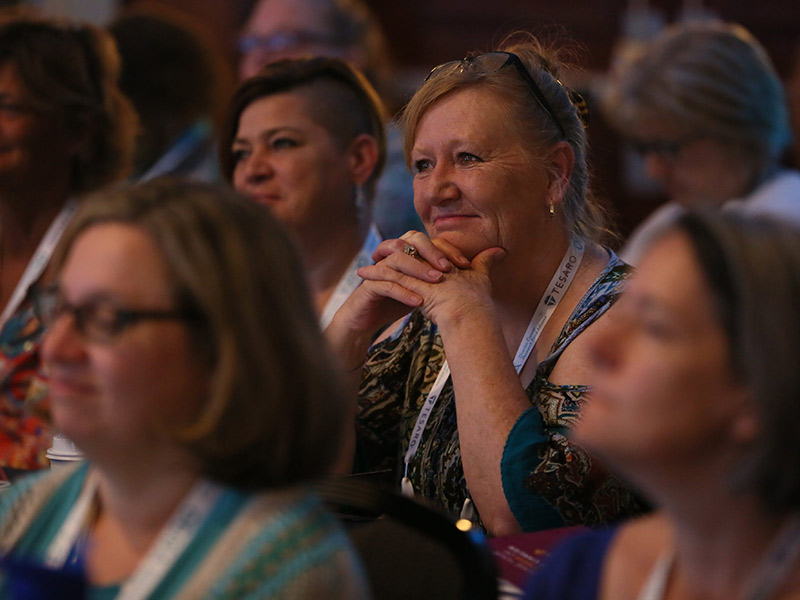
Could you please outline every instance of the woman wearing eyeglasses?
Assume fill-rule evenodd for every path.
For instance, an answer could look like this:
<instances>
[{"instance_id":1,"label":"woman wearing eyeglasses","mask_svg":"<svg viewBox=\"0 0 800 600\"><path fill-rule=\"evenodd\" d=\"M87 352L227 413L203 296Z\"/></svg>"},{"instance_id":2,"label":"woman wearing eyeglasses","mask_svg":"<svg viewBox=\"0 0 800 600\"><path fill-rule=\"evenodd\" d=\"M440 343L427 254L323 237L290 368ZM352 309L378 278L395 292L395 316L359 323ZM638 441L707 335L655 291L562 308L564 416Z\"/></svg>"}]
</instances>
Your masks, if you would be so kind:
<instances>
[{"instance_id":1,"label":"woman wearing eyeglasses","mask_svg":"<svg viewBox=\"0 0 800 600\"><path fill-rule=\"evenodd\" d=\"M358 270L365 282L338 311L326 333L339 354L360 381L357 421L358 467L365 470L390 469L396 487L434 502L454 514L478 520L494 535L580 523L602 523L636 510L636 499L616 478L601 470L587 453L563 436L579 414L591 375L586 367L586 343L613 324L605 315L629 274L627 266L597 242L603 228L600 213L588 189L585 130L574 97L558 80L558 57L528 37L501 50L447 63L434 69L410 102L404 114L407 160L414 173L415 206L427 229L383 242L375 252L376 265ZM415 311L366 352L372 336L380 325L409 311Z\"/></svg>"},{"instance_id":2,"label":"woman wearing eyeglasses","mask_svg":"<svg viewBox=\"0 0 800 600\"><path fill-rule=\"evenodd\" d=\"M50 381L54 423L88 456L89 464L20 481L0 498L0 594L13 598L15 586L53 583L35 597L63 599L62 581L88 585L89 597L140 598L362 598L364 594L355 557L336 521L302 485L327 473L336 459L350 410L315 319L296 252L287 235L267 210L226 190L205 185L158 179L142 186L110 192L87 202L77 214L54 257L55 283L36 294L36 309L46 327L42 358Z\"/></svg>"},{"instance_id":3,"label":"woman wearing eyeglasses","mask_svg":"<svg viewBox=\"0 0 800 600\"><path fill-rule=\"evenodd\" d=\"M765 50L747 30L737 24L718 22L677 24L664 31L641 55L612 74L604 103L609 119L641 155L646 174L660 186L669 201L649 216L630 237L620 254L628 262L636 264L653 236L687 208L703 206L741 211L747 214L769 214L800 224L800 172L781 167L780 160L792 137L784 89Z\"/></svg>"}]
</instances>

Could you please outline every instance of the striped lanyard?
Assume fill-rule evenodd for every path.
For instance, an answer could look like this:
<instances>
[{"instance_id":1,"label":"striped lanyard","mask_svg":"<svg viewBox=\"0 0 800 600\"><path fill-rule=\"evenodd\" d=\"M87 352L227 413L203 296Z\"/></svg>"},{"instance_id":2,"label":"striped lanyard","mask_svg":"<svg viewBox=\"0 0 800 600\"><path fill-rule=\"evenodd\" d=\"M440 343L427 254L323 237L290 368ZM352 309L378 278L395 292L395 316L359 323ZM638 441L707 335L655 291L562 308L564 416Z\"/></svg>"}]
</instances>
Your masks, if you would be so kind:
<instances>
[{"instance_id":1,"label":"striped lanyard","mask_svg":"<svg viewBox=\"0 0 800 600\"><path fill-rule=\"evenodd\" d=\"M192 540L222 494L224 488L211 482L201 480L194 487L171 517L156 539L152 547L131 576L122 586L116 600L139 600L149 597ZM54 569L63 568L71 557L76 555L75 549L85 534L87 524L97 492L97 479L90 475L73 507L47 551L45 558L45 565Z\"/></svg>"}]
</instances>

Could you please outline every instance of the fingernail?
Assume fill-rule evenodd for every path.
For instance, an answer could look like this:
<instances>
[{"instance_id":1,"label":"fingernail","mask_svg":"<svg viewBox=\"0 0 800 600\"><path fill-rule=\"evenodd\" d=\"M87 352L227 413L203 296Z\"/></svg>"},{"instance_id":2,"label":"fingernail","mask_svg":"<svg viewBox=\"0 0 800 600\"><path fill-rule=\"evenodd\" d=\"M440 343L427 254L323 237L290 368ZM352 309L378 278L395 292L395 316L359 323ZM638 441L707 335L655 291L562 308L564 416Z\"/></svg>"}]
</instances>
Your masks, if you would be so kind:
<instances>
[{"instance_id":1,"label":"fingernail","mask_svg":"<svg viewBox=\"0 0 800 600\"><path fill-rule=\"evenodd\" d=\"M431 280L437 281L441 280L443 276L443 274L440 270L431 269L427 272Z\"/></svg>"},{"instance_id":2,"label":"fingernail","mask_svg":"<svg viewBox=\"0 0 800 600\"><path fill-rule=\"evenodd\" d=\"M438 261L438 263L442 269L449 270L453 267L452 263L448 260L444 258L443 258Z\"/></svg>"}]
</instances>

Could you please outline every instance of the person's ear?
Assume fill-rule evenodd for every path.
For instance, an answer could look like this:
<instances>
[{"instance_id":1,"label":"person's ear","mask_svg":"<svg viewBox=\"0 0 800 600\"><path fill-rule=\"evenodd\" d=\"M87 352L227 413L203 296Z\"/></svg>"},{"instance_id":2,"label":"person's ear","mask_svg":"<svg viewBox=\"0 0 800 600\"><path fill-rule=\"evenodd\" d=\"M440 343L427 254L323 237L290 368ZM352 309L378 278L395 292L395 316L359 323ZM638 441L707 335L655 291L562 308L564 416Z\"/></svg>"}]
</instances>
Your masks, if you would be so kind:
<instances>
[{"instance_id":1,"label":"person's ear","mask_svg":"<svg viewBox=\"0 0 800 600\"><path fill-rule=\"evenodd\" d=\"M731 424L731 435L734 441L739 444L746 445L752 443L762 435L762 428L758 413L749 391L745 389L741 389L741 396L730 400L737 403L739 407L733 417Z\"/></svg>"},{"instance_id":2,"label":"person's ear","mask_svg":"<svg viewBox=\"0 0 800 600\"><path fill-rule=\"evenodd\" d=\"M374 137L368 134L360 134L353 139L350 143L347 150L349 168L352 180L355 185L363 185L372 175L378 160L379 151L377 142Z\"/></svg>"},{"instance_id":3,"label":"person's ear","mask_svg":"<svg viewBox=\"0 0 800 600\"><path fill-rule=\"evenodd\" d=\"M567 190L574 166L575 158L572 148L567 141L560 141L551 148L547 161L547 167L549 182L547 201L548 205L559 206Z\"/></svg>"}]
</instances>

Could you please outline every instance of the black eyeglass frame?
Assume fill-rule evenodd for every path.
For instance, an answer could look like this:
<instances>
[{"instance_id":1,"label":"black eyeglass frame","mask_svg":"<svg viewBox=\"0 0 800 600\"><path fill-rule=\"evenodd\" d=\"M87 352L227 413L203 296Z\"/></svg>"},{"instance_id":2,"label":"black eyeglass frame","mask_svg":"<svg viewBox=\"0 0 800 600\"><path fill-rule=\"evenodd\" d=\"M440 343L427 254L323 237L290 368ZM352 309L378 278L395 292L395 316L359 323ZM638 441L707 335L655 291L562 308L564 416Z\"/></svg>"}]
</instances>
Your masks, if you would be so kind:
<instances>
[{"instance_id":1,"label":"black eyeglass frame","mask_svg":"<svg viewBox=\"0 0 800 600\"><path fill-rule=\"evenodd\" d=\"M270 52L279 52L291 48L297 48L306 44L317 44L327 46L340 47L345 45L346 41L342 37L311 31L279 31L269 35L262 35L252 34L241 37L237 44L238 49L241 54L246 54L256 50Z\"/></svg>"},{"instance_id":2,"label":"black eyeglass frame","mask_svg":"<svg viewBox=\"0 0 800 600\"><path fill-rule=\"evenodd\" d=\"M652 139L648 140L636 138L629 138L628 142L634 151L641 156L653 155L670 159L675 159L685 147L700 138L702 136L696 135L688 135L683 137L671 140L661 139Z\"/></svg>"},{"instance_id":3,"label":"black eyeglass frame","mask_svg":"<svg viewBox=\"0 0 800 600\"><path fill-rule=\"evenodd\" d=\"M139 310L114 307L108 302L108 307L113 315L113 321L106 323L94 322L94 326L90 324L92 318L91 311L96 310L100 302L90 303L79 306L71 304L62 296L57 282L47 286L37 287L32 290L32 297L34 314L45 329L49 329L60 316L67 312L71 314L78 332L87 340L97 342L110 342L128 328L142 321L149 320L171 320L194 321L198 317L189 310Z\"/></svg>"},{"instance_id":4,"label":"black eyeglass frame","mask_svg":"<svg viewBox=\"0 0 800 600\"><path fill-rule=\"evenodd\" d=\"M495 69L497 73L507 66L512 65L523 80L539 106L550 116L563 138L567 137L563 126L546 98L518 55L505 51L493 51L443 63L433 68L425 79L425 82L441 73L449 67L461 66L463 68L479 64L492 56L505 56L506 60Z\"/></svg>"}]
</instances>

